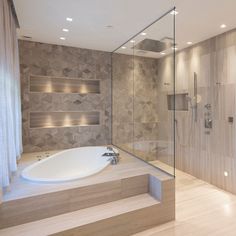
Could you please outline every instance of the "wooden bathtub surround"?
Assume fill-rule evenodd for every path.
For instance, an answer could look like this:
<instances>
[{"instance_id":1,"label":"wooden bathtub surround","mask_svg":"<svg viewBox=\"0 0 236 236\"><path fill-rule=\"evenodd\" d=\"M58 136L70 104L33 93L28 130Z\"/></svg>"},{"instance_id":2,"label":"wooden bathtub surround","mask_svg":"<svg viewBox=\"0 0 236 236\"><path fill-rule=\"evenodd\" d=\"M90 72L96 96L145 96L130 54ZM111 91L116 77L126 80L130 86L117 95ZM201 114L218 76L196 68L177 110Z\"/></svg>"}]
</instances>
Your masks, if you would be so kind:
<instances>
[{"instance_id":1,"label":"wooden bathtub surround","mask_svg":"<svg viewBox=\"0 0 236 236\"><path fill-rule=\"evenodd\" d=\"M21 224L61 214L102 204L150 192L150 194L158 200L164 200L161 183L156 177L146 174L144 175L136 176L98 184L82 187L50 193L4 202L0 207L0 228L3 228Z\"/></svg>"},{"instance_id":2,"label":"wooden bathtub surround","mask_svg":"<svg viewBox=\"0 0 236 236\"><path fill-rule=\"evenodd\" d=\"M3 203L0 212L0 226L5 229L0 230L0 235L36 235L94 235L98 236L115 235L123 236L132 234L171 220L175 219L175 198L174 179L164 181L160 181L157 177L147 174L135 176L114 181L84 187L80 188L56 192L33 197L10 201ZM10 227L14 225L18 226Z\"/></svg>"},{"instance_id":3,"label":"wooden bathtub surround","mask_svg":"<svg viewBox=\"0 0 236 236\"><path fill-rule=\"evenodd\" d=\"M148 192L148 175L143 175L103 183L61 191L44 194L5 202L0 207L0 228L12 226L57 215L101 204L121 199Z\"/></svg>"},{"instance_id":4,"label":"wooden bathtub surround","mask_svg":"<svg viewBox=\"0 0 236 236\"><path fill-rule=\"evenodd\" d=\"M51 235L60 236L70 236L75 235L86 236L90 235L103 236L111 236L109 235L118 236L130 236L130 235L147 229L152 228L156 225L159 225L175 219L175 193L174 180L168 180L164 182L160 182L155 176L149 175L149 191L147 195L143 194L142 197L146 197L145 201L147 205L144 208L141 201L135 204L137 208L121 214L92 223L81 226L53 234ZM155 198L156 202L151 203ZM123 204L120 205L121 209ZM162 199L162 201L158 200Z\"/></svg>"},{"instance_id":5,"label":"wooden bathtub surround","mask_svg":"<svg viewBox=\"0 0 236 236\"><path fill-rule=\"evenodd\" d=\"M93 176L86 178L64 183L50 184L42 184L29 182L19 177L21 170L37 161L37 156L41 153L28 153L24 154L19 164L19 169L13 179L11 189L16 191L7 192L3 197L3 202L0 206L0 235L34 236L57 235L85 235L89 236L100 235L104 236L108 235L121 236L130 235L171 220L175 219L175 180L169 175L137 159L123 151L119 150L121 159L118 165L110 165L103 171ZM53 155L56 151L50 153Z\"/></svg>"}]
</instances>

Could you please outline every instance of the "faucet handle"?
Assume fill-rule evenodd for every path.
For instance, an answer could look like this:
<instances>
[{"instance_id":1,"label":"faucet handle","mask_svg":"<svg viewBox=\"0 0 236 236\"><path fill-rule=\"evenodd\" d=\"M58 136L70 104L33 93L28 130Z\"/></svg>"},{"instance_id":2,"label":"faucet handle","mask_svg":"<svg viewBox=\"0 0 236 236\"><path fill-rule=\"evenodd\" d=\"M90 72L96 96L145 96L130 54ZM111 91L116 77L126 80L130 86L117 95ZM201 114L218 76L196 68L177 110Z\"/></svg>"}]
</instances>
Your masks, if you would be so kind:
<instances>
[{"instance_id":1,"label":"faucet handle","mask_svg":"<svg viewBox=\"0 0 236 236\"><path fill-rule=\"evenodd\" d=\"M113 151L113 148L109 146L107 146L107 150L112 151Z\"/></svg>"},{"instance_id":2,"label":"faucet handle","mask_svg":"<svg viewBox=\"0 0 236 236\"><path fill-rule=\"evenodd\" d=\"M107 160L110 161L111 165L116 165L118 163L118 159L114 156L113 156Z\"/></svg>"}]
</instances>

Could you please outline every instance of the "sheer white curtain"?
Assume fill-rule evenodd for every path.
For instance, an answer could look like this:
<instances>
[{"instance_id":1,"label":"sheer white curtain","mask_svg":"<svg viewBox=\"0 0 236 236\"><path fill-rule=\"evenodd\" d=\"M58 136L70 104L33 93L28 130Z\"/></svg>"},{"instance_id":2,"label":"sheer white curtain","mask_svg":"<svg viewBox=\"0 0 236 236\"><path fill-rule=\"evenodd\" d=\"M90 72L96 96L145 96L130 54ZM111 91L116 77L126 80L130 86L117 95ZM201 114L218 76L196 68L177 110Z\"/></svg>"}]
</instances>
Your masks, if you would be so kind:
<instances>
[{"instance_id":1,"label":"sheer white curtain","mask_svg":"<svg viewBox=\"0 0 236 236\"><path fill-rule=\"evenodd\" d=\"M3 187L9 186L12 173L17 170L17 159L19 159L22 151L21 115L20 85L19 61L18 50L18 45L16 33L16 25L9 6L8 0L0 0L0 192Z\"/></svg>"}]
</instances>

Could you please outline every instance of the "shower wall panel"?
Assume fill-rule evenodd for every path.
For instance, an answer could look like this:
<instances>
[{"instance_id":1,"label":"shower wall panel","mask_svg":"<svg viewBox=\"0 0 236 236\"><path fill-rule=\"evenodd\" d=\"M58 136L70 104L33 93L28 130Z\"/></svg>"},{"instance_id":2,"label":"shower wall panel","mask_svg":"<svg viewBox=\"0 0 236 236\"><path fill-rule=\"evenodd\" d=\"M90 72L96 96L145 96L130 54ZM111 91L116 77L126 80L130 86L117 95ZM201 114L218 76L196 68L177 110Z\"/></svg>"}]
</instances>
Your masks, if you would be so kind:
<instances>
[{"instance_id":1,"label":"shower wall panel","mask_svg":"<svg viewBox=\"0 0 236 236\"><path fill-rule=\"evenodd\" d=\"M134 133L133 124L133 107L134 103L133 96L134 92L133 69L133 57L128 55L120 54L113 54L112 57L112 140L114 144L122 148L127 151L132 152L133 150L133 131Z\"/></svg>"},{"instance_id":2,"label":"shower wall panel","mask_svg":"<svg viewBox=\"0 0 236 236\"><path fill-rule=\"evenodd\" d=\"M157 143L159 135L159 121L158 100L158 93L157 89L158 85L158 60L156 59L134 56L136 57L122 54L113 54L113 121L113 143L118 146L123 148L123 149L133 153L146 161L152 161L157 159L158 151Z\"/></svg>"},{"instance_id":3,"label":"shower wall panel","mask_svg":"<svg viewBox=\"0 0 236 236\"><path fill-rule=\"evenodd\" d=\"M232 30L178 52L176 56L176 93L188 93L190 98L188 111L176 111L176 167L181 170L231 192L236 193L236 138L235 140L236 129L235 124L236 120L236 54L236 30ZM166 85L170 83L167 71L169 57L166 57L159 60L159 77L160 85L163 89L159 88L160 92L165 90ZM164 98L158 110L159 114L160 122L163 122L159 129L160 134L165 127L166 117L168 112L166 103ZM197 119L195 122L194 97L194 72L197 73ZM205 128L205 120L209 116L212 120L212 128ZM161 160L166 163L166 158Z\"/></svg>"}]
</instances>

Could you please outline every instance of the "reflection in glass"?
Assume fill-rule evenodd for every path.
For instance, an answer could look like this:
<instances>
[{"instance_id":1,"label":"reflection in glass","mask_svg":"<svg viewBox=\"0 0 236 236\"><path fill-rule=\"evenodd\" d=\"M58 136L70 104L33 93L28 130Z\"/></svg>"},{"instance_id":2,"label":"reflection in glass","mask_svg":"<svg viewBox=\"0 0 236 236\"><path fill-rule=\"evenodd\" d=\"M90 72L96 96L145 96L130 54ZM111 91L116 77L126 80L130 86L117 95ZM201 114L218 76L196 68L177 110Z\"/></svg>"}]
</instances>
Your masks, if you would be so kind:
<instances>
[{"instance_id":1,"label":"reflection in glass","mask_svg":"<svg viewBox=\"0 0 236 236\"><path fill-rule=\"evenodd\" d=\"M112 53L112 115L112 143L123 150L127 151L157 167L174 175L175 156L174 153L174 127L175 105L175 89L174 70L175 48L176 46L175 41L174 28L175 14L170 14L174 11L172 9L157 21L131 39L125 44ZM168 109L168 97L173 99L172 109Z\"/></svg>"}]
</instances>

